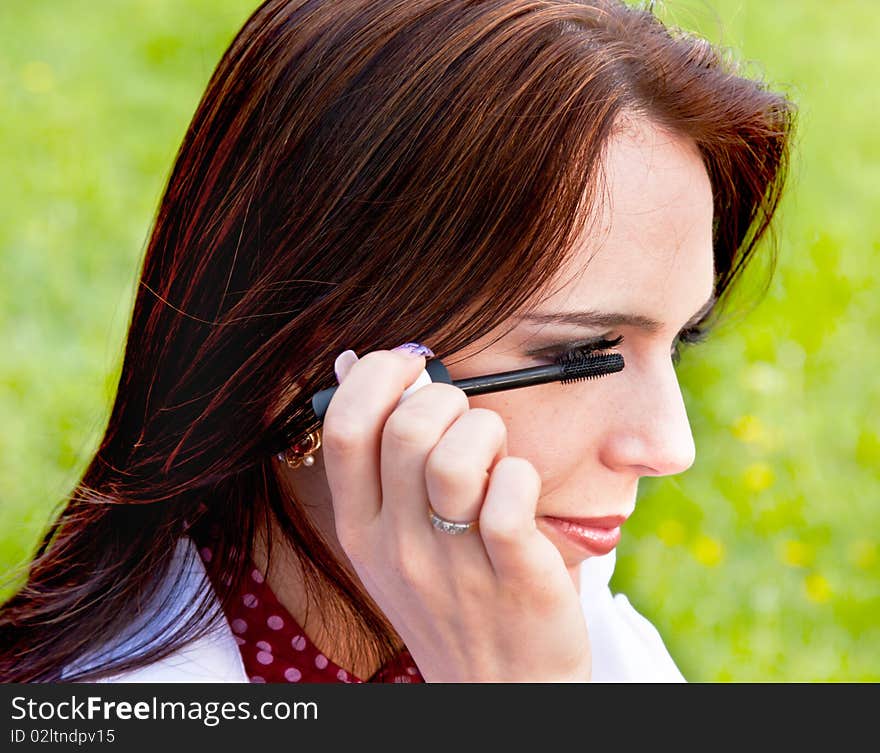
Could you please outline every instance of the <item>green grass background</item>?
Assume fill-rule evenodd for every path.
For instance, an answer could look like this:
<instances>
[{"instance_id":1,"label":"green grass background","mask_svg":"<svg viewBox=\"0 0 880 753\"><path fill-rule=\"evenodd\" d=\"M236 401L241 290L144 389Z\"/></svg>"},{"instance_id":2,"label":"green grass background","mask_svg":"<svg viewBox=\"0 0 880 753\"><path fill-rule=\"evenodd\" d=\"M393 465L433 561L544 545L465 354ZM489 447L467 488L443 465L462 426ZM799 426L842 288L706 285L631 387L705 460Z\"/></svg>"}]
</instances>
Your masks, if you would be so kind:
<instances>
[{"instance_id":1,"label":"green grass background","mask_svg":"<svg viewBox=\"0 0 880 753\"><path fill-rule=\"evenodd\" d=\"M612 583L656 624L684 674L692 681L875 681L880 679L880 379L878 256L880 245L880 150L875 121L880 105L875 53L880 21L874 0L679 0L655 4L657 14L733 49L752 74L763 76L798 102L801 118L790 187L780 216L779 263L769 294L750 313L683 358L679 373L699 452L693 468L677 477L642 479L639 506L618 549L618 568ZM238 28L258 3L253 0L33 0L0 4L0 361L0 574L25 561L49 516L93 454L110 409L141 255L173 157L213 67Z\"/></svg>"}]
</instances>

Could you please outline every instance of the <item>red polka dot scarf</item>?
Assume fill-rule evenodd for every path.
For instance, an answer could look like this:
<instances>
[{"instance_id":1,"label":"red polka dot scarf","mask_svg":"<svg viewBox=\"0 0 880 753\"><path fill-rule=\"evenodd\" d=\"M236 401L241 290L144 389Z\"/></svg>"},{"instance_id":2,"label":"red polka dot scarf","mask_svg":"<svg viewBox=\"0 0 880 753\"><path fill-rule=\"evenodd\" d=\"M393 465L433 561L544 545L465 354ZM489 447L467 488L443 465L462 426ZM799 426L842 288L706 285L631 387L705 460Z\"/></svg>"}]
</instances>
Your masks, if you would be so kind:
<instances>
[{"instance_id":1,"label":"red polka dot scarf","mask_svg":"<svg viewBox=\"0 0 880 753\"><path fill-rule=\"evenodd\" d=\"M365 681L329 659L312 642L289 612L280 603L257 568L253 567L227 609L226 618L237 641L246 673L252 683L283 683L290 682L313 683L361 683ZM392 683L415 683L424 682L409 652L404 649L397 657L376 672L365 682ZM212 554L210 547L200 545L199 552L205 565L210 562Z\"/></svg>"}]
</instances>

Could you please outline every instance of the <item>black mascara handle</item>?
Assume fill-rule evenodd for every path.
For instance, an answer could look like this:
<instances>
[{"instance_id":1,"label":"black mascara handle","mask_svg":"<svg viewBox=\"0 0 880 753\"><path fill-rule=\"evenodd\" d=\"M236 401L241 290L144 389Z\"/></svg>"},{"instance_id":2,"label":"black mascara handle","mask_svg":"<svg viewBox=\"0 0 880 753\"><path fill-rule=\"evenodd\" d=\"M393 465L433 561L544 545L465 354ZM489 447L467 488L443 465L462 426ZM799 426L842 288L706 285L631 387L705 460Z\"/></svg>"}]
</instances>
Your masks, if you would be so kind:
<instances>
[{"instance_id":1,"label":"black mascara handle","mask_svg":"<svg viewBox=\"0 0 880 753\"><path fill-rule=\"evenodd\" d=\"M468 395L479 395L516 388L543 384L560 377L562 373L560 366L553 364L460 379L453 383L460 388Z\"/></svg>"}]
</instances>

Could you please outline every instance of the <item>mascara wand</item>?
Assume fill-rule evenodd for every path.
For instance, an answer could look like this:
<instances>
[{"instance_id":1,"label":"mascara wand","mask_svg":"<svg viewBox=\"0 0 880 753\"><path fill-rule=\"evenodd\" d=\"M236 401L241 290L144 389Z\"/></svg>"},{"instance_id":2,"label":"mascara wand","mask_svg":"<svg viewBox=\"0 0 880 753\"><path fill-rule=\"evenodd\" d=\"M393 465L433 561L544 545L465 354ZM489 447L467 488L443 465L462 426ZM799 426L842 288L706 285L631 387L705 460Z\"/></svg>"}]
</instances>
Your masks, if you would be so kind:
<instances>
[{"instance_id":1,"label":"mascara wand","mask_svg":"<svg viewBox=\"0 0 880 753\"><path fill-rule=\"evenodd\" d=\"M477 395L559 381L563 383L595 378L620 371L624 368L624 359L620 353L592 355L588 357L575 354L564 355L556 359L554 364L526 368L481 376L452 380L448 382L460 388L468 395ZM447 381L443 379L434 379L432 374L432 381Z\"/></svg>"},{"instance_id":2,"label":"mascara wand","mask_svg":"<svg viewBox=\"0 0 880 753\"><path fill-rule=\"evenodd\" d=\"M625 363L621 353L603 353L584 355L574 352L567 352L556 358L552 364L453 380L441 360L437 358L428 360L424 369L431 381L451 384L461 389L470 396L514 389L558 381L564 383L596 378L623 370ZM314 393L311 400L312 407L317 418L322 421L330 401L339 385ZM403 394L423 386L427 381L423 374Z\"/></svg>"}]
</instances>

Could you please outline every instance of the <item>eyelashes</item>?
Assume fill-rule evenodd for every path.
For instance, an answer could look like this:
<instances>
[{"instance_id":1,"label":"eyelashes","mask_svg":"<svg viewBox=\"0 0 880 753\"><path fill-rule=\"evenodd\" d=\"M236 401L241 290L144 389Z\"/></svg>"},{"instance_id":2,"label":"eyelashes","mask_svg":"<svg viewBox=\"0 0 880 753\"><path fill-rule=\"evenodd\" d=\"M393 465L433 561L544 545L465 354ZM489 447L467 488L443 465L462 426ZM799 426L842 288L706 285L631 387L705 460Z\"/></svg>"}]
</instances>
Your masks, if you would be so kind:
<instances>
[{"instance_id":1,"label":"eyelashes","mask_svg":"<svg viewBox=\"0 0 880 753\"><path fill-rule=\"evenodd\" d=\"M556 358L572 356L581 357L588 356L598 351L605 350L614 347L624 340L623 336L621 335L613 340L601 339L568 349L559 354Z\"/></svg>"},{"instance_id":2,"label":"eyelashes","mask_svg":"<svg viewBox=\"0 0 880 753\"><path fill-rule=\"evenodd\" d=\"M672 354L672 363L677 366L681 358L681 345L686 344L690 345L705 341L708 337L709 331L698 326L694 326L683 330L676 339Z\"/></svg>"},{"instance_id":3,"label":"eyelashes","mask_svg":"<svg viewBox=\"0 0 880 753\"><path fill-rule=\"evenodd\" d=\"M606 350L615 347L625 340L621 334L612 340L606 339L600 339L567 349L556 354L550 354L550 358L558 359L570 356L576 356L585 357L597 352ZM697 326L682 330L677 337L670 354L673 365L678 365L681 359L681 347L685 344L689 345L705 341L710 330Z\"/></svg>"}]
</instances>

